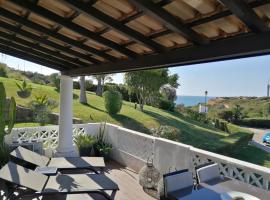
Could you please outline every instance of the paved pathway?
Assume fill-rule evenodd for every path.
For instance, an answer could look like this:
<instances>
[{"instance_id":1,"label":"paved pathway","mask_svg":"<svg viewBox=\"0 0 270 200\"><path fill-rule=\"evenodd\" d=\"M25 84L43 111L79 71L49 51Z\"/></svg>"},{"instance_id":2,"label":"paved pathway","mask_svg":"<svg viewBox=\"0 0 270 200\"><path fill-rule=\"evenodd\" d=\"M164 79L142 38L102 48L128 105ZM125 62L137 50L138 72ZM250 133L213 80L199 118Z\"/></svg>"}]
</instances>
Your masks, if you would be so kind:
<instances>
[{"instance_id":1,"label":"paved pathway","mask_svg":"<svg viewBox=\"0 0 270 200\"><path fill-rule=\"evenodd\" d=\"M266 133L270 132L270 129L266 129L256 128L242 127L249 130L252 132L254 132L253 140L259 143L262 143L262 139Z\"/></svg>"},{"instance_id":2,"label":"paved pathway","mask_svg":"<svg viewBox=\"0 0 270 200\"><path fill-rule=\"evenodd\" d=\"M270 129L255 128L245 127L241 127L248 130L254 133L254 135L252 139L252 143L259 148L265 151L270 153L270 145L267 145L261 141L266 133L270 132Z\"/></svg>"}]
</instances>

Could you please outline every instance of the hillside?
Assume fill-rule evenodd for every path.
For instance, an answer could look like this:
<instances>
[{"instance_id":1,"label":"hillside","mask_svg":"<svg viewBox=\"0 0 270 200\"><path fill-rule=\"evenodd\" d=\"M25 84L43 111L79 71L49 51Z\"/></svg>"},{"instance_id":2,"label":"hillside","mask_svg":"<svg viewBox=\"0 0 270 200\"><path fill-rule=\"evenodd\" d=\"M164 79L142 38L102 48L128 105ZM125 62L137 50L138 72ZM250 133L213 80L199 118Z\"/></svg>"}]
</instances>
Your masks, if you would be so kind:
<instances>
[{"instance_id":1,"label":"hillside","mask_svg":"<svg viewBox=\"0 0 270 200\"><path fill-rule=\"evenodd\" d=\"M105 111L103 98L91 93L87 93L88 105L84 105L80 104L78 98L79 90L74 90L73 110L74 116L83 119L84 122L98 122L107 120L108 122L120 125L124 127L139 131L149 134L150 133L149 129L163 125L169 125L179 129L179 141L196 147L215 152L223 153L229 155L245 160L270 167L270 156L259 150L255 156L256 160L249 156L241 154L241 151L233 151L236 144L242 143L243 152L250 152L252 147L246 147L246 137L250 137L250 133L239 129L238 127L231 125L230 128L233 133L231 135L214 128L183 117L181 114L172 112L165 111L149 106L145 106L145 111L143 112L134 108L134 104L129 102L124 101L122 109L120 113L116 115L110 116ZM36 84L32 84L33 87L32 96L27 99L20 99L16 93L17 89L14 79L0 78L0 81L3 82L7 91L7 96L13 96L16 98L17 104L27 106L31 100L35 95L46 94L52 99L59 100L59 93L52 87ZM53 111L55 112L59 112L59 106ZM25 124L21 124L18 126L22 126Z\"/></svg>"},{"instance_id":2,"label":"hillside","mask_svg":"<svg viewBox=\"0 0 270 200\"><path fill-rule=\"evenodd\" d=\"M208 101L209 109L209 116L211 117L215 117L215 115L219 112L223 110L229 110L233 109L236 105L240 105L243 109L243 113L245 118L270 118L270 98L264 97L223 97L218 98L215 98Z\"/></svg>"}]
</instances>

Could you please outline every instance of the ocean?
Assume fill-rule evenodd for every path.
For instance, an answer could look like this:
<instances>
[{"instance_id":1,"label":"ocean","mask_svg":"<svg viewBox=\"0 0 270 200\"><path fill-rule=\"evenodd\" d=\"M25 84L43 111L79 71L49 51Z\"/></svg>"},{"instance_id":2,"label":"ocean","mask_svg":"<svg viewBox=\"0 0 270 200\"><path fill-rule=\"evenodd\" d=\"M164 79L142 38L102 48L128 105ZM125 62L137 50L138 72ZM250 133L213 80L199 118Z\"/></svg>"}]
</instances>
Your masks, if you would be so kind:
<instances>
[{"instance_id":1,"label":"ocean","mask_svg":"<svg viewBox=\"0 0 270 200\"><path fill-rule=\"evenodd\" d=\"M204 103L205 101L205 97L203 96L177 96L177 98L175 102L177 105L180 104L184 104L184 106L194 106L199 104L200 103ZM216 97L207 97L207 102L210 98L211 99Z\"/></svg>"}]
</instances>

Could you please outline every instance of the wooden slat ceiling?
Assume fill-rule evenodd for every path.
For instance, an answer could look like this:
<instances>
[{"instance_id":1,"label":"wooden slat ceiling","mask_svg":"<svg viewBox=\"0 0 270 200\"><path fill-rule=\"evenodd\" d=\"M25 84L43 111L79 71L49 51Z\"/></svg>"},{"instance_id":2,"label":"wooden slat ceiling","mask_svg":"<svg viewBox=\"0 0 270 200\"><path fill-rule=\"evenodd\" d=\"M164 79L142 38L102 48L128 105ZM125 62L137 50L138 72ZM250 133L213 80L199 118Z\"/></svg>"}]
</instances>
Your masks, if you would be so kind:
<instances>
[{"instance_id":1,"label":"wooden slat ceiling","mask_svg":"<svg viewBox=\"0 0 270 200\"><path fill-rule=\"evenodd\" d=\"M59 70L64 74L73 76L90 74L107 73L149 68L164 67L226 59L266 54L270 54L270 0L130 0L0 0L0 52L21 58Z\"/></svg>"}]
</instances>

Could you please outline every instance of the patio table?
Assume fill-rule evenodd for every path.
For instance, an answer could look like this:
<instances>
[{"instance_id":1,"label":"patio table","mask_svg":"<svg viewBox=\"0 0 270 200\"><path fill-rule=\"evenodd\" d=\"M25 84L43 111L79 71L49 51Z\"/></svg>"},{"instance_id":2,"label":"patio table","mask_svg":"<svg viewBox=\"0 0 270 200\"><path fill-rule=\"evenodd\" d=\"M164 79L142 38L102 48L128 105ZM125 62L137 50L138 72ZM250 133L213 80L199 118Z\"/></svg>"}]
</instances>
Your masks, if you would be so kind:
<instances>
[{"instance_id":1,"label":"patio table","mask_svg":"<svg viewBox=\"0 0 270 200\"><path fill-rule=\"evenodd\" d=\"M236 191L254 196L261 200L269 200L270 198L270 192L262 189L243 182L233 179L225 178L224 180L218 179L212 180L206 183L200 183L200 185L198 185L196 189L190 188L188 188L174 192L169 195L171 200L199 200L203 199L216 200L222 200L221 195L221 194L232 191ZM249 199L244 199L247 200Z\"/></svg>"}]
</instances>

